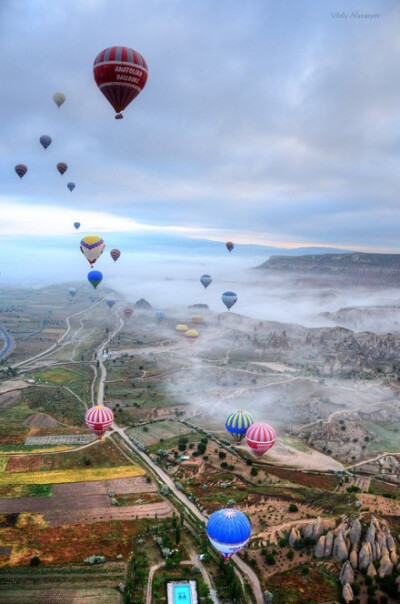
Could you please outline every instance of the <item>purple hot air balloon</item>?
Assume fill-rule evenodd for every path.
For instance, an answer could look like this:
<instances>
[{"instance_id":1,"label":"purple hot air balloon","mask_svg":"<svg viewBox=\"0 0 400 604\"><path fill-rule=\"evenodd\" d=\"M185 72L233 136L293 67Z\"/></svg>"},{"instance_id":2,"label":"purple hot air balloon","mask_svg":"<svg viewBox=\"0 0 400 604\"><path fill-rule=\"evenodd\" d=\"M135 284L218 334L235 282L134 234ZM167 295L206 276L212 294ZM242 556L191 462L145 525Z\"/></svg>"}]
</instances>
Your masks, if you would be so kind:
<instances>
[{"instance_id":1,"label":"purple hot air balloon","mask_svg":"<svg viewBox=\"0 0 400 604\"><path fill-rule=\"evenodd\" d=\"M64 162L59 162L57 165L57 169L62 176L67 170L68 168L68 165Z\"/></svg>"},{"instance_id":2,"label":"purple hot air balloon","mask_svg":"<svg viewBox=\"0 0 400 604\"><path fill-rule=\"evenodd\" d=\"M15 171L20 178L21 178L27 173L28 169L26 165L22 164L17 164L15 167Z\"/></svg>"},{"instance_id":3,"label":"purple hot air balloon","mask_svg":"<svg viewBox=\"0 0 400 604\"><path fill-rule=\"evenodd\" d=\"M39 140L44 149L47 149L50 145L52 142L52 140L50 136L48 135L42 135Z\"/></svg>"}]
</instances>

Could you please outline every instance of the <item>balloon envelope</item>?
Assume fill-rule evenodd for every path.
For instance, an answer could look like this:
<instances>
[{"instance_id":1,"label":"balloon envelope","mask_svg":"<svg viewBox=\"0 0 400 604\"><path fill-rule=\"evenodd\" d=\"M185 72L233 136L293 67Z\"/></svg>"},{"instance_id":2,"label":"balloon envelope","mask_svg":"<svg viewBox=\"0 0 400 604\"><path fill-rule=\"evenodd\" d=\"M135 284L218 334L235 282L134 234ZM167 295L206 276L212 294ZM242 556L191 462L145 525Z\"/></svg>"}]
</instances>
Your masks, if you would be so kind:
<instances>
[{"instance_id":1,"label":"balloon envelope","mask_svg":"<svg viewBox=\"0 0 400 604\"><path fill-rule=\"evenodd\" d=\"M207 274L205 274L201 276L200 281L205 288L206 288L211 284L212 280L211 276Z\"/></svg>"},{"instance_id":2,"label":"balloon envelope","mask_svg":"<svg viewBox=\"0 0 400 604\"><path fill-rule=\"evenodd\" d=\"M68 168L68 165L64 162L59 162L57 165L57 169L62 176L67 170Z\"/></svg>"},{"instance_id":3,"label":"balloon envelope","mask_svg":"<svg viewBox=\"0 0 400 604\"><path fill-rule=\"evenodd\" d=\"M198 324L202 323L202 316L198 314L196 314L192 316L192 321L194 324Z\"/></svg>"},{"instance_id":4,"label":"balloon envelope","mask_svg":"<svg viewBox=\"0 0 400 604\"><path fill-rule=\"evenodd\" d=\"M225 306L230 310L231 307L236 303L237 299L237 294L234 292L229 291L224 293L223 292L221 299Z\"/></svg>"},{"instance_id":5,"label":"balloon envelope","mask_svg":"<svg viewBox=\"0 0 400 604\"><path fill-rule=\"evenodd\" d=\"M249 427L246 433L246 440L248 445L256 456L260 457L273 446L276 440L276 434L274 429L266 423L260 422L256 422Z\"/></svg>"},{"instance_id":6,"label":"balloon envelope","mask_svg":"<svg viewBox=\"0 0 400 604\"><path fill-rule=\"evenodd\" d=\"M234 248L234 244L230 241L226 243L226 247L230 253Z\"/></svg>"},{"instance_id":7,"label":"balloon envelope","mask_svg":"<svg viewBox=\"0 0 400 604\"><path fill-rule=\"evenodd\" d=\"M162 310L157 310L155 313L155 315L156 319L160 322L166 317L166 313Z\"/></svg>"},{"instance_id":8,"label":"balloon envelope","mask_svg":"<svg viewBox=\"0 0 400 604\"><path fill-rule=\"evenodd\" d=\"M197 340L199 335L198 331L194 329L189 329L185 332L185 336L188 341L193 342Z\"/></svg>"},{"instance_id":9,"label":"balloon envelope","mask_svg":"<svg viewBox=\"0 0 400 604\"><path fill-rule=\"evenodd\" d=\"M89 281L95 289L96 289L99 284L102 280L103 276L101 272L97 270L93 270L89 272L87 277Z\"/></svg>"},{"instance_id":10,"label":"balloon envelope","mask_svg":"<svg viewBox=\"0 0 400 604\"><path fill-rule=\"evenodd\" d=\"M39 140L40 140L41 145L46 149L49 147L52 141L51 137L48 135L42 135Z\"/></svg>"},{"instance_id":11,"label":"balloon envelope","mask_svg":"<svg viewBox=\"0 0 400 604\"><path fill-rule=\"evenodd\" d=\"M114 419L113 413L111 409L105 406L100 405L89 408L85 415L85 423L97 436L101 437L107 430L111 426Z\"/></svg>"},{"instance_id":12,"label":"balloon envelope","mask_svg":"<svg viewBox=\"0 0 400 604\"><path fill-rule=\"evenodd\" d=\"M58 107L59 108L64 103L66 99L65 95L61 92L55 92L53 95L53 100Z\"/></svg>"},{"instance_id":13,"label":"balloon envelope","mask_svg":"<svg viewBox=\"0 0 400 604\"><path fill-rule=\"evenodd\" d=\"M81 225L81 223L79 222L74 222L73 225L75 228L76 229L78 230Z\"/></svg>"},{"instance_id":14,"label":"balloon envelope","mask_svg":"<svg viewBox=\"0 0 400 604\"><path fill-rule=\"evenodd\" d=\"M248 412L241 410L233 411L228 415L226 421L225 426L227 430L231 435L235 441L240 442L243 438L246 433L247 429L252 425L254 421L252 417Z\"/></svg>"},{"instance_id":15,"label":"balloon envelope","mask_svg":"<svg viewBox=\"0 0 400 604\"><path fill-rule=\"evenodd\" d=\"M183 324L177 324L175 330L176 332L181 335L185 335L185 333L188 329L187 325Z\"/></svg>"},{"instance_id":16,"label":"balloon envelope","mask_svg":"<svg viewBox=\"0 0 400 604\"><path fill-rule=\"evenodd\" d=\"M80 247L81 251L89 262L91 266L96 262L103 252L105 248L105 244L102 238L98 236L87 236L82 239L80 243Z\"/></svg>"},{"instance_id":17,"label":"balloon envelope","mask_svg":"<svg viewBox=\"0 0 400 604\"><path fill-rule=\"evenodd\" d=\"M237 552L243 549L248 542L251 535L251 525L249 519L245 514L238 510L228 508L219 510L210 515L207 524L207 535L212 545L227 559Z\"/></svg>"},{"instance_id":18,"label":"balloon envelope","mask_svg":"<svg viewBox=\"0 0 400 604\"><path fill-rule=\"evenodd\" d=\"M107 298L106 297L105 302L110 309L114 306L116 302L115 299L111 298Z\"/></svg>"},{"instance_id":19,"label":"balloon envelope","mask_svg":"<svg viewBox=\"0 0 400 604\"><path fill-rule=\"evenodd\" d=\"M71 182L67 183L67 185L68 189L72 192L74 189L76 185L74 184L76 183Z\"/></svg>"},{"instance_id":20,"label":"balloon envelope","mask_svg":"<svg viewBox=\"0 0 400 604\"><path fill-rule=\"evenodd\" d=\"M126 317L129 318L133 315L134 309L130 306L127 307L123 310L125 311L123 311Z\"/></svg>"},{"instance_id":21,"label":"balloon envelope","mask_svg":"<svg viewBox=\"0 0 400 604\"><path fill-rule=\"evenodd\" d=\"M22 164L17 164L15 167L15 171L20 178L21 178L27 173L28 169L26 165Z\"/></svg>"},{"instance_id":22,"label":"balloon envelope","mask_svg":"<svg viewBox=\"0 0 400 604\"><path fill-rule=\"evenodd\" d=\"M77 291L75 287L70 287L68 291L71 297L74 297L75 296Z\"/></svg>"},{"instance_id":23,"label":"balloon envelope","mask_svg":"<svg viewBox=\"0 0 400 604\"><path fill-rule=\"evenodd\" d=\"M105 49L98 54L94 62L93 74L96 84L112 106L118 115L116 117L120 120L122 117L121 112L132 102L145 86L147 80L148 70L147 65L143 57L136 51L128 47L120 46L114 46Z\"/></svg>"},{"instance_id":24,"label":"balloon envelope","mask_svg":"<svg viewBox=\"0 0 400 604\"><path fill-rule=\"evenodd\" d=\"M110 254L112 258L114 261L115 263L118 260L121 254L120 250L116 249L112 249L110 252Z\"/></svg>"}]
</instances>

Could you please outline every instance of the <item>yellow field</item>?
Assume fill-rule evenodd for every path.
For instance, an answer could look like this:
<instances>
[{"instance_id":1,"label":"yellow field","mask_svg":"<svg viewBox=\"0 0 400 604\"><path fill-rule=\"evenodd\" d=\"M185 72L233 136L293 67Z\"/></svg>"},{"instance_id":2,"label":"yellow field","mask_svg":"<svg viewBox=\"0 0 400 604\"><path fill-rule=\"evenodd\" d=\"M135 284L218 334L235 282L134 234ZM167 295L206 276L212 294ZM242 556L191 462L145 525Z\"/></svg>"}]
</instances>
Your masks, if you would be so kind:
<instances>
[{"instance_id":1,"label":"yellow field","mask_svg":"<svg viewBox=\"0 0 400 604\"><path fill-rule=\"evenodd\" d=\"M1 460L3 456L3 453L9 456L12 455L20 455L26 453L30 454L63 452L72 451L76 448L76 445L56 445L44 447L39 446L35 447L30 446L25 450L22 445L15 446L15 449L12 449L9 445L6 451L2 451L2 448L0 444L0 473L1 471Z\"/></svg>"},{"instance_id":2,"label":"yellow field","mask_svg":"<svg viewBox=\"0 0 400 604\"><path fill-rule=\"evenodd\" d=\"M4 473L6 471L6 467L9 460L9 456L7 455L5 455L0 457L0 474Z\"/></svg>"},{"instance_id":3,"label":"yellow field","mask_svg":"<svg viewBox=\"0 0 400 604\"><path fill-rule=\"evenodd\" d=\"M62 328L44 328L41 333L56 334L60 334L64 332L66 330Z\"/></svg>"},{"instance_id":4,"label":"yellow field","mask_svg":"<svg viewBox=\"0 0 400 604\"><path fill-rule=\"evenodd\" d=\"M91 468L67 470L58 470L43 472L32 472L0 473L0 485L9 484L51 484L75 482L104 480L142 476L146 473L141 467L133 465L128 466L121 466L113 468Z\"/></svg>"}]
</instances>

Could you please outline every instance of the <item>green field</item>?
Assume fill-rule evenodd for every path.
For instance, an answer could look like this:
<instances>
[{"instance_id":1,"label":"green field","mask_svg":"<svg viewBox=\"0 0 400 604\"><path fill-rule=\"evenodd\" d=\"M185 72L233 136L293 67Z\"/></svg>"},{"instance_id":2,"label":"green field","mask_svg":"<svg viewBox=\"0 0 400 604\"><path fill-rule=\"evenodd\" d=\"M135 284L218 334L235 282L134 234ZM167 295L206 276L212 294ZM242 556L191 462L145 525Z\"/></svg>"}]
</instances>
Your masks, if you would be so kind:
<instances>
[{"instance_id":1,"label":"green field","mask_svg":"<svg viewBox=\"0 0 400 604\"><path fill-rule=\"evenodd\" d=\"M0 498L13 498L36 497L40 497L40 498L52 496L52 484L28 484L26 485L14 484L13 485L7 484L4 485L0 485Z\"/></svg>"},{"instance_id":2,"label":"green field","mask_svg":"<svg viewBox=\"0 0 400 604\"><path fill-rule=\"evenodd\" d=\"M400 452L400 422L395 422L392 424L381 425L373 422L365 422L366 428L379 440L368 443L367 450L370 452L377 452L381 451L394 452Z\"/></svg>"},{"instance_id":3,"label":"green field","mask_svg":"<svg viewBox=\"0 0 400 604\"><path fill-rule=\"evenodd\" d=\"M52 384L59 385L65 384L70 382L84 379L84 376L74 371L68 369L62 368L56 368L54 369L46 370L42 371L32 374L32 377L39 381L44 382L48 382Z\"/></svg>"},{"instance_id":4,"label":"green field","mask_svg":"<svg viewBox=\"0 0 400 604\"><path fill-rule=\"evenodd\" d=\"M127 433L130 437L139 441L146 447L159 443L161 447L160 439L167 441L181 436L190 434L193 430L180 422L168 421L161 422L156 422L142 426L129 429ZM165 446L168 443L164 443Z\"/></svg>"}]
</instances>

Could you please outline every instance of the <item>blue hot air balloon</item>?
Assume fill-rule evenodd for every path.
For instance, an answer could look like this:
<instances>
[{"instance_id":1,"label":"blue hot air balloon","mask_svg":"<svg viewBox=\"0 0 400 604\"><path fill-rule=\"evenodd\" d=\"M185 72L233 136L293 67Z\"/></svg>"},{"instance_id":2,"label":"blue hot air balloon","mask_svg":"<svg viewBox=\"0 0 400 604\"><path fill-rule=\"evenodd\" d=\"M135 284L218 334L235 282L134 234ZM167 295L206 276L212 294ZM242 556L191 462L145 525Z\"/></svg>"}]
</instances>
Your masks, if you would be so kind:
<instances>
[{"instance_id":1,"label":"blue hot air balloon","mask_svg":"<svg viewBox=\"0 0 400 604\"><path fill-rule=\"evenodd\" d=\"M75 187L75 183L71 182L67 183L67 185L68 189L72 192L73 191Z\"/></svg>"},{"instance_id":2,"label":"blue hot air balloon","mask_svg":"<svg viewBox=\"0 0 400 604\"><path fill-rule=\"evenodd\" d=\"M247 430L254 422L252 416L248 412L241 410L233 411L227 417L225 425L227 430L236 441L237 442L241 441L245 435Z\"/></svg>"},{"instance_id":3,"label":"blue hot air balloon","mask_svg":"<svg viewBox=\"0 0 400 604\"><path fill-rule=\"evenodd\" d=\"M70 296L73 298L76 295L77 291L75 287L70 287L68 291Z\"/></svg>"},{"instance_id":4,"label":"blue hot air balloon","mask_svg":"<svg viewBox=\"0 0 400 604\"><path fill-rule=\"evenodd\" d=\"M236 303L237 299L237 294L231 291L226 291L228 292L223 293L221 299L222 297L222 301L227 308L229 310Z\"/></svg>"},{"instance_id":5,"label":"blue hot air balloon","mask_svg":"<svg viewBox=\"0 0 400 604\"><path fill-rule=\"evenodd\" d=\"M106 297L105 302L110 309L114 306L116 302L115 299L111 298L107 298Z\"/></svg>"},{"instance_id":6,"label":"blue hot air balloon","mask_svg":"<svg viewBox=\"0 0 400 604\"><path fill-rule=\"evenodd\" d=\"M251 525L249 519L245 514L238 510L227 508L215 512L209 517L207 525L207 535L212 545L227 559L237 552L243 549L248 542L251 535Z\"/></svg>"},{"instance_id":7,"label":"blue hot air balloon","mask_svg":"<svg viewBox=\"0 0 400 604\"><path fill-rule=\"evenodd\" d=\"M42 135L39 140L44 149L47 149L50 145L52 141L51 137L47 135Z\"/></svg>"},{"instance_id":8,"label":"blue hot air balloon","mask_svg":"<svg viewBox=\"0 0 400 604\"><path fill-rule=\"evenodd\" d=\"M155 317L160 323L166 317L166 313L162 310L157 310L155 313Z\"/></svg>"},{"instance_id":9,"label":"blue hot air balloon","mask_svg":"<svg viewBox=\"0 0 400 604\"><path fill-rule=\"evenodd\" d=\"M91 270L88 274L87 279L88 277L88 280L92 285L95 289L100 284L103 278L103 276L101 272L97 270Z\"/></svg>"},{"instance_id":10,"label":"blue hot air balloon","mask_svg":"<svg viewBox=\"0 0 400 604\"><path fill-rule=\"evenodd\" d=\"M78 230L81 224L80 222L74 222L73 225L74 226L76 230Z\"/></svg>"},{"instance_id":11,"label":"blue hot air balloon","mask_svg":"<svg viewBox=\"0 0 400 604\"><path fill-rule=\"evenodd\" d=\"M205 288L206 288L211 284L212 280L211 276L209 274L205 274L201 276L200 281Z\"/></svg>"}]
</instances>

